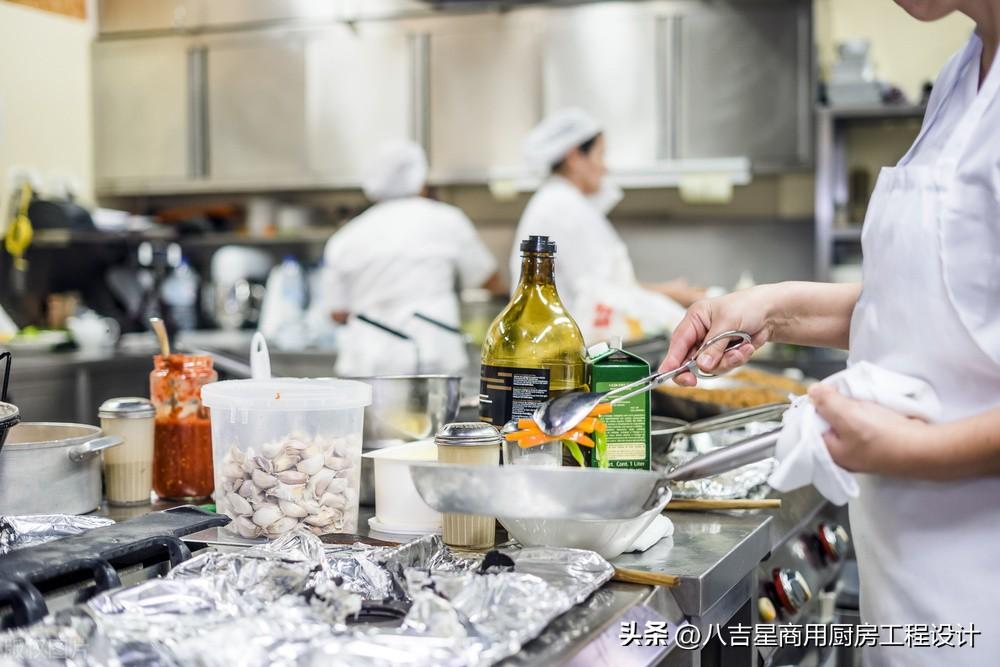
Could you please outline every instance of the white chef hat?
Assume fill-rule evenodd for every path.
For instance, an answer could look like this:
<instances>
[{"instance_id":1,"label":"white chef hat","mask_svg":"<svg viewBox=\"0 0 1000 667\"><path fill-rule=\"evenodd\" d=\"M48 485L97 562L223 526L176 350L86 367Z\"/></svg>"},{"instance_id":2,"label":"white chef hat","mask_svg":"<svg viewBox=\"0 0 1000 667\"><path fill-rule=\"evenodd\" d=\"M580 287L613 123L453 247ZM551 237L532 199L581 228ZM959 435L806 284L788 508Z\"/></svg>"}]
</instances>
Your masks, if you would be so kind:
<instances>
[{"instance_id":1,"label":"white chef hat","mask_svg":"<svg viewBox=\"0 0 1000 667\"><path fill-rule=\"evenodd\" d=\"M421 192L427 180L428 166L426 155L422 147L411 141L392 141L384 144L379 148L374 158L367 168L362 183L362 188L367 198L375 202L393 199L415 196Z\"/></svg>"},{"instance_id":2,"label":"white chef hat","mask_svg":"<svg viewBox=\"0 0 1000 667\"><path fill-rule=\"evenodd\" d=\"M560 162L575 148L592 139L602 132L602 128L598 121L584 110L577 108L565 108L552 113L531 131L525 140L522 149L524 158L532 167L540 169L550 169Z\"/></svg>"}]
</instances>

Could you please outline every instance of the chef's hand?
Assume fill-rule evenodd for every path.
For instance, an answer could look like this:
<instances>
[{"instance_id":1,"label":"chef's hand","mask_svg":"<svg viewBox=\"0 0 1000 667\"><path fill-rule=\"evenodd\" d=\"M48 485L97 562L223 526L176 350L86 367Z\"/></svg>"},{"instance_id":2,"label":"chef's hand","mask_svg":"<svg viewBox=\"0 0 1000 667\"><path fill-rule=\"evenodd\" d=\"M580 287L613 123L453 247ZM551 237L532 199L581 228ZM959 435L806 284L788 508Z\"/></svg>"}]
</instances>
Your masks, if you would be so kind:
<instances>
[{"instance_id":1,"label":"chef's hand","mask_svg":"<svg viewBox=\"0 0 1000 667\"><path fill-rule=\"evenodd\" d=\"M920 420L906 417L878 404L848 398L828 385L818 384L810 388L809 395L817 411L830 425L831 429L824 434L824 439L833 460L844 469L855 472L911 476L923 476L920 463L926 454L932 427Z\"/></svg>"},{"instance_id":2,"label":"chef's hand","mask_svg":"<svg viewBox=\"0 0 1000 667\"><path fill-rule=\"evenodd\" d=\"M697 302L689 308L684 318L672 333L669 350L660 367L661 371L673 369L688 361L704 341L716 335L729 330L745 331L751 335L751 341L732 350L725 351L732 339L722 340L705 349L699 356L697 362L700 369L707 372L721 373L746 363L757 349L770 339L772 331L767 315L771 310L769 291L761 286ZM698 381L692 373L683 373L673 380L681 386L694 386Z\"/></svg>"}]
</instances>

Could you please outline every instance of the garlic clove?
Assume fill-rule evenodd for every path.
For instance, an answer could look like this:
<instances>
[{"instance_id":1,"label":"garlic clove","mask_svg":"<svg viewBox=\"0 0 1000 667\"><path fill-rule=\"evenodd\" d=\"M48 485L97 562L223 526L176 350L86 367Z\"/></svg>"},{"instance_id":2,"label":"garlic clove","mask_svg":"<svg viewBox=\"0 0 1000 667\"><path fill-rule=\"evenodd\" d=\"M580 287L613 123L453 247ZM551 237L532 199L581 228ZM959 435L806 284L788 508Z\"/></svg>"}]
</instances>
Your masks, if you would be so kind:
<instances>
[{"instance_id":1,"label":"garlic clove","mask_svg":"<svg viewBox=\"0 0 1000 667\"><path fill-rule=\"evenodd\" d=\"M265 504L258 508L252 517L253 523L261 527L267 527L282 518L282 514L280 509L277 505Z\"/></svg>"},{"instance_id":2,"label":"garlic clove","mask_svg":"<svg viewBox=\"0 0 1000 667\"><path fill-rule=\"evenodd\" d=\"M324 467L324 458L321 453L310 458L306 458L297 463L296 467L298 471L306 475L317 475Z\"/></svg>"},{"instance_id":3,"label":"garlic clove","mask_svg":"<svg viewBox=\"0 0 1000 667\"><path fill-rule=\"evenodd\" d=\"M308 516L307 510L302 506L295 502L288 500L279 500L278 506L286 517L301 518Z\"/></svg>"},{"instance_id":4,"label":"garlic clove","mask_svg":"<svg viewBox=\"0 0 1000 667\"><path fill-rule=\"evenodd\" d=\"M244 538L251 539L259 537L261 534L261 529L256 525L247 517L242 517L242 516L235 519L232 524L238 535Z\"/></svg>"},{"instance_id":5,"label":"garlic clove","mask_svg":"<svg viewBox=\"0 0 1000 667\"><path fill-rule=\"evenodd\" d=\"M235 479L242 479L244 475L244 470L237 462L230 461L225 463L222 470L222 475L224 478Z\"/></svg>"},{"instance_id":6,"label":"garlic clove","mask_svg":"<svg viewBox=\"0 0 1000 667\"><path fill-rule=\"evenodd\" d=\"M325 466L335 471L340 471L345 470L351 467L351 463L347 458L330 455L325 458Z\"/></svg>"},{"instance_id":7,"label":"garlic clove","mask_svg":"<svg viewBox=\"0 0 1000 667\"><path fill-rule=\"evenodd\" d=\"M254 470L251 478L255 485L260 489L270 489L278 484L278 479L274 476L260 470Z\"/></svg>"},{"instance_id":8,"label":"garlic clove","mask_svg":"<svg viewBox=\"0 0 1000 667\"><path fill-rule=\"evenodd\" d=\"M334 509L342 509L346 507L346 498L341 494L325 493L319 502L325 506Z\"/></svg>"},{"instance_id":9,"label":"garlic clove","mask_svg":"<svg viewBox=\"0 0 1000 667\"><path fill-rule=\"evenodd\" d=\"M235 493L229 493L226 497L230 509L237 515L248 515L253 514L253 508L247 499Z\"/></svg>"},{"instance_id":10,"label":"garlic clove","mask_svg":"<svg viewBox=\"0 0 1000 667\"><path fill-rule=\"evenodd\" d=\"M287 470L280 472L276 475L278 480L286 484L305 484L308 480L308 476L306 473L295 470Z\"/></svg>"}]
</instances>

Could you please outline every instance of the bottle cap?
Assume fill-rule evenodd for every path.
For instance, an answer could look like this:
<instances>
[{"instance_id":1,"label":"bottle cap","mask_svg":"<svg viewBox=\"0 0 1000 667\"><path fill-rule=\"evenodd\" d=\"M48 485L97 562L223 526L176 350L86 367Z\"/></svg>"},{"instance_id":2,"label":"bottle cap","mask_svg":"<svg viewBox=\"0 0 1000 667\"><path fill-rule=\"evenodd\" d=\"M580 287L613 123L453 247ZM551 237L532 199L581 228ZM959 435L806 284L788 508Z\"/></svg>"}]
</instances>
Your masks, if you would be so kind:
<instances>
[{"instance_id":1,"label":"bottle cap","mask_svg":"<svg viewBox=\"0 0 1000 667\"><path fill-rule=\"evenodd\" d=\"M556 243L550 240L548 236L540 236L532 235L527 239L522 241L520 245L520 249L522 253L537 253L554 254L556 251Z\"/></svg>"},{"instance_id":2,"label":"bottle cap","mask_svg":"<svg viewBox=\"0 0 1000 667\"><path fill-rule=\"evenodd\" d=\"M444 425L435 436L435 441L437 445L458 446L497 446L501 444L500 432L492 425L481 422L458 422Z\"/></svg>"},{"instance_id":3,"label":"bottle cap","mask_svg":"<svg viewBox=\"0 0 1000 667\"><path fill-rule=\"evenodd\" d=\"M151 418L155 416L155 410L153 404L147 399L139 397L125 397L106 400L99 408L98 415L101 418L119 418L132 419Z\"/></svg>"}]
</instances>

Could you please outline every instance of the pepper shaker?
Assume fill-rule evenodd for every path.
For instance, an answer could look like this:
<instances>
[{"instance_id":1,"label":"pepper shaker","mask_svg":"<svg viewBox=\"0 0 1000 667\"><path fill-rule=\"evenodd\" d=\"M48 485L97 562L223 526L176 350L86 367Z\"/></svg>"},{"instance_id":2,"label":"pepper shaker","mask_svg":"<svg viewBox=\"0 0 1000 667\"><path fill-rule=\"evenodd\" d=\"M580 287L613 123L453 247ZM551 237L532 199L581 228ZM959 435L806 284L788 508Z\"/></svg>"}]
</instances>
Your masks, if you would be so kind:
<instances>
[{"instance_id":1,"label":"pepper shaker","mask_svg":"<svg viewBox=\"0 0 1000 667\"><path fill-rule=\"evenodd\" d=\"M445 425L437 434L435 438L439 463L470 465L499 465L501 442L501 436L496 427L482 422L458 422ZM445 513L443 517L443 539L446 545L474 549L484 549L493 547L495 543L496 517Z\"/></svg>"},{"instance_id":2,"label":"pepper shaker","mask_svg":"<svg viewBox=\"0 0 1000 667\"><path fill-rule=\"evenodd\" d=\"M137 397L126 397L106 400L100 407L98 411L103 433L108 436L118 435L124 439L123 445L106 450L103 455L105 484L108 503L112 505L140 505L149 503L152 486L152 471L154 444L154 425L155 409L148 399Z\"/></svg>"}]
</instances>

